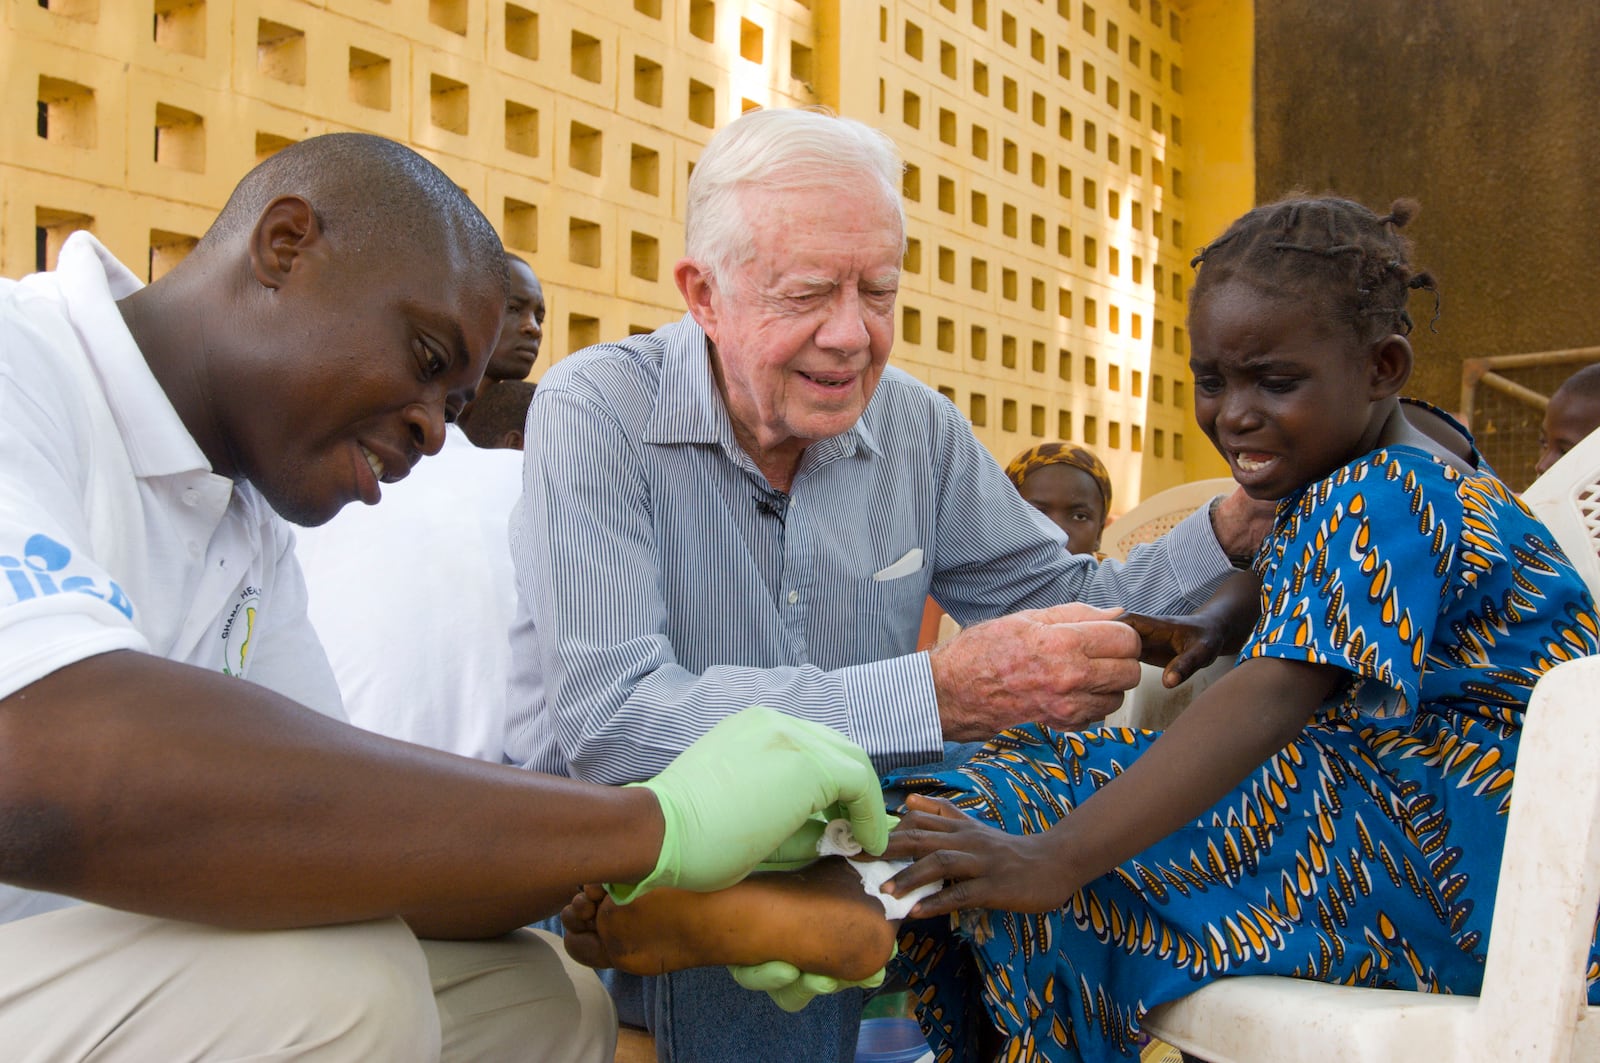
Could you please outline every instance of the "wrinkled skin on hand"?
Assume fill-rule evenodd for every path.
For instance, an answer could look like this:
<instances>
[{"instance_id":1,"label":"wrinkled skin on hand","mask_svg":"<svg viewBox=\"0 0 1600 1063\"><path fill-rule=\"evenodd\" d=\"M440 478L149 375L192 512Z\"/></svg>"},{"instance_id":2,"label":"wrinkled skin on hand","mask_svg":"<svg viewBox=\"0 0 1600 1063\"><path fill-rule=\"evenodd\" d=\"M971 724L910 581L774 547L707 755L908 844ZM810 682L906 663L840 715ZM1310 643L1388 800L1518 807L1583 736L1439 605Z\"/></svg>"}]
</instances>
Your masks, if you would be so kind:
<instances>
[{"instance_id":1,"label":"wrinkled skin on hand","mask_svg":"<svg viewBox=\"0 0 1600 1063\"><path fill-rule=\"evenodd\" d=\"M1010 726L1037 721L1059 729L1077 729L1098 721L1120 706L1123 692L1138 684L1139 638L1131 625L1114 622L1118 612L1074 603L1038 610L1023 611L973 625L929 653L944 736L951 741L983 740Z\"/></svg>"},{"instance_id":2,"label":"wrinkled skin on hand","mask_svg":"<svg viewBox=\"0 0 1600 1063\"><path fill-rule=\"evenodd\" d=\"M1248 558L1253 556L1271 530L1275 521L1277 502L1252 499L1241 488L1237 488L1221 500L1211 514L1212 529L1225 554L1232 558Z\"/></svg>"}]
</instances>

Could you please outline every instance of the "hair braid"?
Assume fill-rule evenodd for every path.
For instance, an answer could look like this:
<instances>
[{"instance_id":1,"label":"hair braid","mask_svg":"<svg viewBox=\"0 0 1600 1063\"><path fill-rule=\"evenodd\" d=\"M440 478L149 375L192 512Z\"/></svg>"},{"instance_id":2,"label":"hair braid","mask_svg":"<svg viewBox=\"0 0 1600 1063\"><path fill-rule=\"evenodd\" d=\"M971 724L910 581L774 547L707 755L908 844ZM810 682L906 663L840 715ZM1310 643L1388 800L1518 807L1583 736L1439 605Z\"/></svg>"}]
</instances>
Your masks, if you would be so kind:
<instances>
[{"instance_id":1,"label":"hair braid","mask_svg":"<svg viewBox=\"0 0 1600 1063\"><path fill-rule=\"evenodd\" d=\"M1200 269L1191 297L1194 302L1223 281L1241 278L1271 294L1314 299L1336 320L1350 327L1363 342L1371 342L1390 332L1409 334L1414 324L1405 306L1411 289L1431 290L1435 297L1433 321L1437 321L1440 300L1433 276L1410 265L1411 243L1399 232L1420 209L1414 200L1398 199L1382 217L1356 202L1337 197L1294 194L1278 202L1253 209L1237 220L1222 236L1197 252L1190 264Z\"/></svg>"}]
</instances>

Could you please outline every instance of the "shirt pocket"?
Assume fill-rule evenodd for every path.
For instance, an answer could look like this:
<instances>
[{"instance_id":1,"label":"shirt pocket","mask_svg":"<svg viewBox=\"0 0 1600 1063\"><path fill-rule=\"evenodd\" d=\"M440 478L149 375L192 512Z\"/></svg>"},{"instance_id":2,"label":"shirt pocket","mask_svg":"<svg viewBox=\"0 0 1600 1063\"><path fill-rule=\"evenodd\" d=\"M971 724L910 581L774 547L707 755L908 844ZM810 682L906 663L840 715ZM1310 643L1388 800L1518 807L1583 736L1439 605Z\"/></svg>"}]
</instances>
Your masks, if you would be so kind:
<instances>
[{"instance_id":1,"label":"shirt pocket","mask_svg":"<svg viewBox=\"0 0 1600 1063\"><path fill-rule=\"evenodd\" d=\"M894 578L881 580L869 577L859 585L856 600L856 637L860 646L859 661L863 663L915 653L929 587L928 570L925 562L915 569Z\"/></svg>"}]
</instances>

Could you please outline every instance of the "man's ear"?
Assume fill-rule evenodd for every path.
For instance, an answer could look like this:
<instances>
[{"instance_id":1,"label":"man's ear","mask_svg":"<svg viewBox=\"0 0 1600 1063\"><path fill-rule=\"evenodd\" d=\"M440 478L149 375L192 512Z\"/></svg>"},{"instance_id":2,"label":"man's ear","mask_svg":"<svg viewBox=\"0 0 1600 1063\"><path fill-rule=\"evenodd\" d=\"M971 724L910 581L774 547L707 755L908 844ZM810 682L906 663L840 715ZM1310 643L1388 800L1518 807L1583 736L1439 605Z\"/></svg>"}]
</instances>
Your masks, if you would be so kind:
<instances>
[{"instance_id":1,"label":"man's ear","mask_svg":"<svg viewBox=\"0 0 1600 1063\"><path fill-rule=\"evenodd\" d=\"M285 195L272 200L262 212L250 234L248 249L253 277L264 287L275 291L282 287L298 259L322 241L319 219L310 203L299 195Z\"/></svg>"},{"instance_id":2,"label":"man's ear","mask_svg":"<svg viewBox=\"0 0 1600 1063\"><path fill-rule=\"evenodd\" d=\"M1413 366L1413 352L1408 340L1400 334L1389 334L1375 343L1371 349L1369 357L1369 398L1374 401L1391 397L1398 394L1409 379Z\"/></svg>"},{"instance_id":3,"label":"man's ear","mask_svg":"<svg viewBox=\"0 0 1600 1063\"><path fill-rule=\"evenodd\" d=\"M715 343L715 330L717 318L714 281L709 270L696 260L685 258L678 261L674 268L674 279L689 312L702 329Z\"/></svg>"},{"instance_id":4,"label":"man's ear","mask_svg":"<svg viewBox=\"0 0 1600 1063\"><path fill-rule=\"evenodd\" d=\"M508 430L501 437L498 446L505 449L523 450L524 434L521 430Z\"/></svg>"}]
</instances>

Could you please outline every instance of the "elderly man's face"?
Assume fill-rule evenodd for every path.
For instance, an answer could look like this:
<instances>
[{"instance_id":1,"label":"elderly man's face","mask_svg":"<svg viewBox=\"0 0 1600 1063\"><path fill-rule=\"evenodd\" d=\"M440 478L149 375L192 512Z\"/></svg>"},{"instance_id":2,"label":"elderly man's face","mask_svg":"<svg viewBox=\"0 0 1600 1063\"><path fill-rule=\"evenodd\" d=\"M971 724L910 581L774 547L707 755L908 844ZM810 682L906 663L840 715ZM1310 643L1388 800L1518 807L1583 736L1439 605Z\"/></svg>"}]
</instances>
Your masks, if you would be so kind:
<instances>
[{"instance_id":1,"label":"elderly man's face","mask_svg":"<svg viewBox=\"0 0 1600 1063\"><path fill-rule=\"evenodd\" d=\"M810 442L845 432L860 418L883 372L893 341L895 308L901 261L902 233L898 211L881 189L865 179L818 189L767 194L747 211L754 256L714 282L709 312L698 317L715 347L723 393L739 440L758 462L777 453L796 455Z\"/></svg>"}]
</instances>

